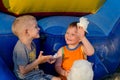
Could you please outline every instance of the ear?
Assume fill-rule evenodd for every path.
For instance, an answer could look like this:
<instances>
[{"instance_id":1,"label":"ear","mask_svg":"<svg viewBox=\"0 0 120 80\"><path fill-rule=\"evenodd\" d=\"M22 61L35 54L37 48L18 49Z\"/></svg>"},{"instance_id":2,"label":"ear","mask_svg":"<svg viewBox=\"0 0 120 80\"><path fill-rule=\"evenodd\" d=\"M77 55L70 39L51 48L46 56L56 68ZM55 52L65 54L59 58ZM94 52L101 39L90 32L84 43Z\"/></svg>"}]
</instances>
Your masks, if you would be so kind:
<instances>
[{"instance_id":1,"label":"ear","mask_svg":"<svg viewBox=\"0 0 120 80\"><path fill-rule=\"evenodd\" d=\"M28 32L27 28L25 31L25 34L29 33Z\"/></svg>"},{"instance_id":2,"label":"ear","mask_svg":"<svg viewBox=\"0 0 120 80\"><path fill-rule=\"evenodd\" d=\"M29 35L29 32L27 28L25 31L26 36L27 35Z\"/></svg>"}]
</instances>

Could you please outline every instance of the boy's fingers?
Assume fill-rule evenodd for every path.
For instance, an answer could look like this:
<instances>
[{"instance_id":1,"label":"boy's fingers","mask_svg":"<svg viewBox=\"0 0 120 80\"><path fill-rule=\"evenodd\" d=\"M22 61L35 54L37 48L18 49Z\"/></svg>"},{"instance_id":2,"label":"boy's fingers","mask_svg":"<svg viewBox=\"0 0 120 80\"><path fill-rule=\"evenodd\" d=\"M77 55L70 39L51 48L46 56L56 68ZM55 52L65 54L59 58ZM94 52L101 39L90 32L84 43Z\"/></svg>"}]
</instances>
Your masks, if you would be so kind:
<instances>
[{"instance_id":1,"label":"boy's fingers","mask_svg":"<svg viewBox=\"0 0 120 80\"><path fill-rule=\"evenodd\" d=\"M40 55L44 54L43 53L43 51L40 51Z\"/></svg>"},{"instance_id":2,"label":"boy's fingers","mask_svg":"<svg viewBox=\"0 0 120 80\"><path fill-rule=\"evenodd\" d=\"M40 53L43 53L43 51L40 51Z\"/></svg>"}]
</instances>

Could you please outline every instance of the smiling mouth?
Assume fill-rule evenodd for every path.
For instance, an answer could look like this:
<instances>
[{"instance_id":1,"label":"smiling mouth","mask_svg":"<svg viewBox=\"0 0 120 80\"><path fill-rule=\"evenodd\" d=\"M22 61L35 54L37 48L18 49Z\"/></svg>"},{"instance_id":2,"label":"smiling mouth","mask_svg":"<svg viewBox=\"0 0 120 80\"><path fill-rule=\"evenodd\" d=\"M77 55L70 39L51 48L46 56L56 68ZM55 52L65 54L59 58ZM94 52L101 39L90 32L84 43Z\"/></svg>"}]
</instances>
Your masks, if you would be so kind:
<instances>
[{"instance_id":1,"label":"smiling mouth","mask_svg":"<svg viewBox=\"0 0 120 80\"><path fill-rule=\"evenodd\" d=\"M67 39L67 41L71 41L73 40Z\"/></svg>"}]
</instances>

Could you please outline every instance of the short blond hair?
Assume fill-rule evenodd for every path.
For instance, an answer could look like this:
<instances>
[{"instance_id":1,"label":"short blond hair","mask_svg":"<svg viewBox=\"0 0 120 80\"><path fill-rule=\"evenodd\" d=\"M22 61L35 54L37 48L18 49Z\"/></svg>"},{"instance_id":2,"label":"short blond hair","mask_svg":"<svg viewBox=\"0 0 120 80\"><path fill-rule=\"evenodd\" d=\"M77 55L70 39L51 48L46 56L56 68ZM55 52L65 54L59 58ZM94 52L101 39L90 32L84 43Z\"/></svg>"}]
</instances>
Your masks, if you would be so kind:
<instances>
[{"instance_id":1,"label":"short blond hair","mask_svg":"<svg viewBox=\"0 0 120 80\"><path fill-rule=\"evenodd\" d=\"M36 18L34 16L28 15L22 15L24 16L20 16L16 18L12 25L12 31L14 34L15 35L19 37L20 34L25 30L29 28L29 22L35 20L36 22Z\"/></svg>"}]
</instances>

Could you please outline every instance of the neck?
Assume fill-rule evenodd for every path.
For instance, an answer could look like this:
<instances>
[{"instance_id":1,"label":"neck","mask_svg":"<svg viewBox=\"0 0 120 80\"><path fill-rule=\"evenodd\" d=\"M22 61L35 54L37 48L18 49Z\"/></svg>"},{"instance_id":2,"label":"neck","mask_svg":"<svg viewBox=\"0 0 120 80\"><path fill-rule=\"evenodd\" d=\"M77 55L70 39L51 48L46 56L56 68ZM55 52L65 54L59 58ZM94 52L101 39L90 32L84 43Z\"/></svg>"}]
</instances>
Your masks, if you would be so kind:
<instances>
[{"instance_id":1,"label":"neck","mask_svg":"<svg viewBox=\"0 0 120 80\"><path fill-rule=\"evenodd\" d=\"M20 41L25 45L26 45L27 48L31 50L31 47L32 39L24 38L20 38Z\"/></svg>"},{"instance_id":2,"label":"neck","mask_svg":"<svg viewBox=\"0 0 120 80\"><path fill-rule=\"evenodd\" d=\"M68 48L73 49L77 47L78 45L79 44L75 44L73 45L68 45Z\"/></svg>"}]
</instances>

